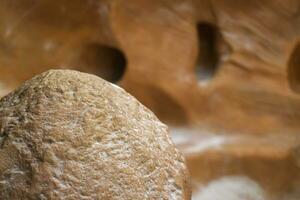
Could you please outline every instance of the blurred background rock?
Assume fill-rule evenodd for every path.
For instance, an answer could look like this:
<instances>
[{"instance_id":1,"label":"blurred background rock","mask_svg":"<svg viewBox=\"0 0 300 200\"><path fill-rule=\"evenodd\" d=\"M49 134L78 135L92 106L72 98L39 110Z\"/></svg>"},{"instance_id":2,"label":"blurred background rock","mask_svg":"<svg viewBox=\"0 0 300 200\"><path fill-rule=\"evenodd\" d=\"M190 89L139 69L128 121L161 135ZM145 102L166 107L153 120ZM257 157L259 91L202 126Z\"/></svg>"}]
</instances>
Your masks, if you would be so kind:
<instances>
[{"instance_id":1,"label":"blurred background rock","mask_svg":"<svg viewBox=\"0 0 300 200\"><path fill-rule=\"evenodd\" d=\"M0 0L0 96L5 95L24 81L39 73L48 69L59 68L73 69L97 75L124 88L149 108L163 121L168 124L174 141L185 155L192 176L194 199L205 200L227 199L232 200L296 200L300 199L300 96L300 2L296 0L254 0L250 1L238 0L103 0Z\"/></svg>"}]
</instances>

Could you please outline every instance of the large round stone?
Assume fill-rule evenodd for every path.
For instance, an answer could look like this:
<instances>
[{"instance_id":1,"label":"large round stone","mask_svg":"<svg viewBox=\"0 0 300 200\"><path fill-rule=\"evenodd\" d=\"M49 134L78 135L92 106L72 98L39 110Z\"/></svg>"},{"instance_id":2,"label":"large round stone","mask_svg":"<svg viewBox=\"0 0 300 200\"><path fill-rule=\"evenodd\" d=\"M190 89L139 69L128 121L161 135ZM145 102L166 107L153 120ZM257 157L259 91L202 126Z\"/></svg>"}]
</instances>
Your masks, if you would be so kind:
<instances>
[{"instance_id":1,"label":"large round stone","mask_svg":"<svg viewBox=\"0 0 300 200\"><path fill-rule=\"evenodd\" d=\"M106 199L127 200L143 200L147 199L178 200L190 199L190 194L187 185L187 170L184 163L184 159L172 143L168 135L167 127L158 120L154 114L122 89L95 76L74 71L64 70L52 70L37 76L23 84L20 88L0 100L0 199L7 200L51 199L78 200Z\"/></svg>"}]
</instances>

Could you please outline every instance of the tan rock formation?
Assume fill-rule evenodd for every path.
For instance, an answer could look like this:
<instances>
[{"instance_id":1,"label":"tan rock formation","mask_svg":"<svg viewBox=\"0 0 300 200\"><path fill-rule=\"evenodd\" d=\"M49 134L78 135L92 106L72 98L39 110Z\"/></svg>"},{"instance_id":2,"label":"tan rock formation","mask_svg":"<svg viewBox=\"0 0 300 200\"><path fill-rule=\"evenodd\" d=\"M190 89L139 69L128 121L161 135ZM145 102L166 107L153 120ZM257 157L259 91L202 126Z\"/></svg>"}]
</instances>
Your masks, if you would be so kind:
<instances>
[{"instance_id":1,"label":"tan rock formation","mask_svg":"<svg viewBox=\"0 0 300 200\"><path fill-rule=\"evenodd\" d=\"M179 137L185 140L177 143L184 152L196 185L202 185L224 176L243 175L258 183L273 196L270 200L287 198L281 195L296 193L299 183L299 154L295 153L299 148L300 114L300 60L299 40L300 32L300 2L296 0L179 0L88 0L62 0L58 1L44 0L1 0L0 5L0 96L34 75L54 66L61 68L70 68L92 73L119 84L153 111L162 121L188 129ZM177 140L176 130L173 138Z\"/></svg>"},{"instance_id":2,"label":"tan rock formation","mask_svg":"<svg viewBox=\"0 0 300 200\"><path fill-rule=\"evenodd\" d=\"M237 187L230 192L225 188L231 188L227 184L231 185L231 181L226 181L219 184L215 189L204 192L205 188L210 186L211 182L215 183L224 178L238 177L238 179L234 179L232 185L238 187L242 187L248 190L253 191L250 184L249 189L244 183L245 178L250 180L259 186L260 190L265 194L263 200L290 200L299 199L300 195L299 146L299 137L295 134L282 134L278 135L272 134L267 134L258 136L252 135L248 135L219 133L219 134L196 130L195 131L187 130L173 130L173 139L178 148L183 152L187 159L188 167L193 178L193 187L195 200L203 200L210 196L212 200L222 197L218 195L224 194L228 195L228 199L233 199L234 196L237 200L245 200L242 197L238 198ZM224 188L217 194L213 194L216 190L221 188L222 184ZM257 195L252 194L253 198Z\"/></svg>"},{"instance_id":3,"label":"tan rock formation","mask_svg":"<svg viewBox=\"0 0 300 200\"><path fill-rule=\"evenodd\" d=\"M53 199L87 199L108 199L128 200L135 199L160 199L177 200L190 199L190 194L187 185L187 172L183 158L170 141L166 126L159 121L151 112L123 90L95 76L73 71L58 70L44 73L27 82L11 94L1 99L0 104L0 139L1 144L0 153L0 199L6 200Z\"/></svg>"},{"instance_id":4,"label":"tan rock formation","mask_svg":"<svg viewBox=\"0 0 300 200\"><path fill-rule=\"evenodd\" d=\"M75 0L71 2L67 0L57 1L45 0L39 1L33 0L29 2L24 0L13 1L5 0L0 2L0 52L0 81L0 93L3 87L11 89L36 74L55 66L62 68L72 68L96 74L114 82L118 82L157 114L163 120L171 123L205 127L232 132L247 132L253 134L260 134L282 130L288 125L290 131L297 131L299 127L296 113L300 108L299 97L289 87L296 88L298 73L296 69L298 53L297 43L300 33L298 9L300 1L294 0L285 1L255 0L246 2L242 0L209 1L203 0L195 1L191 0L179 1L157 0L134 0L129 3L123 0L105 1L92 0L88 1ZM248 122L253 121L256 126Z\"/></svg>"}]
</instances>

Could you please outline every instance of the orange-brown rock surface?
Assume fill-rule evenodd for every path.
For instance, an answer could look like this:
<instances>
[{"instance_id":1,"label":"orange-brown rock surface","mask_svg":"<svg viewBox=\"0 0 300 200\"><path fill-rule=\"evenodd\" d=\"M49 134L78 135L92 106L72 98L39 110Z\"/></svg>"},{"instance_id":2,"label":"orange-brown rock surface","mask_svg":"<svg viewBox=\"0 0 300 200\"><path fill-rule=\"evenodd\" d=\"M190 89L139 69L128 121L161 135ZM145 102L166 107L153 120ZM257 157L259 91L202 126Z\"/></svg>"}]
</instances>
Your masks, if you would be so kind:
<instances>
[{"instance_id":1,"label":"orange-brown rock surface","mask_svg":"<svg viewBox=\"0 0 300 200\"><path fill-rule=\"evenodd\" d=\"M279 1L261 0L246 1L242 0L134 0L130 1L120 0L59 1L41 0L2 0L0 6L0 93L4 94L25 80L40 72L53 67L75 69L95 74L118 84L124 88L157 114L158 117L169 124L182 127L173 129L174 140L185 153L191 173L195 182L195 188L208 184L211 180L223 182L222 176L243 176L258 184L270 199L296 198L299 193L299 139L300 99L298 94L300 86L300 52L299 47L300 25L300 2L296 0ZM202 194L194 198L202 198Z\"/></svg>"},{"instance_id":2,"label":"orange-brown rock surface","mask_svg":"<svg viewBox=\"0 0 300 200\"><path fill-rule=\"evenodd\" d=\"M155 115L122 89L95 76L68 70L51 70L40 75L27 82L14 92L0 100L0 199L5 200L59 199L74 200L82 199L91 200L97 199L114 200L140 200L153 199L186 200L190 199L190 189L188 185L188 174L183 157L171 142L166 126L159 121Z\"/></svg>"}]
</instances>

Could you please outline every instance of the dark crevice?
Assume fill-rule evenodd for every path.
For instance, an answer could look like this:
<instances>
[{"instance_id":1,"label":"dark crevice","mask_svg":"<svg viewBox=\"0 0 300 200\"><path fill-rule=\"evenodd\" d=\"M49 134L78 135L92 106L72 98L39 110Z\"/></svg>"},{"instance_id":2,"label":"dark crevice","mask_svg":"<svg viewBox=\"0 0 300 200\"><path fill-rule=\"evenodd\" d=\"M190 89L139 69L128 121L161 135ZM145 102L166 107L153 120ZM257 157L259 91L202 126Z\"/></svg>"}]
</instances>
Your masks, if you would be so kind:
<instances>
[{"instance_id":1,"label":"dark crevice","mask_svg":"<svg viewBox=\"0 0 300 200\"><path fill-rule=\"evenodd\" d=\"M122 51L116 48L104 45L98 44L90 44L83 48L80 53L79 57L75 64L76 65L75 69L84 72L96 75L104 79L113 83L120 81L124 74L126 69L127 62L125 56Z\"/></svg>"},{"instance_id":2,"label":"dark crevice","mask_svg":"<svg viewBox=\"0 0 300 200\"><path fill-rule=\"evenodd\" d=\"M298 93L300 93L300 43L298 43L292 52L290 58L288 62L288 78L289 84L292 90Z\"/></svg>"},{"instance_id":3,"label":"dark crevice","mask_svg":"<svg viewBox=\"0 0 300 200\"><path fill-rule=\"evenodd\" d=\"M0 134L0 148L1 150L4 146L5 142L8 137L8 133L6 131L2 131L4 132Z\"/></svg>"},{"instance_id":4,"label":"dark crevice","mask_svg":"<svg viewBox=\"0 0 300 200\"><path fill-rule=\"evenodd\" d=\"M217 27L207 23L201 23L197 25L198 41L198 56L196 66L196 71L197 77L199 81L205 81L210 79L214 76L217 71L219 65L220 57L218 47L218 43L220 39L219 37L220 37Z\"/></svg>"}]
</instances>

